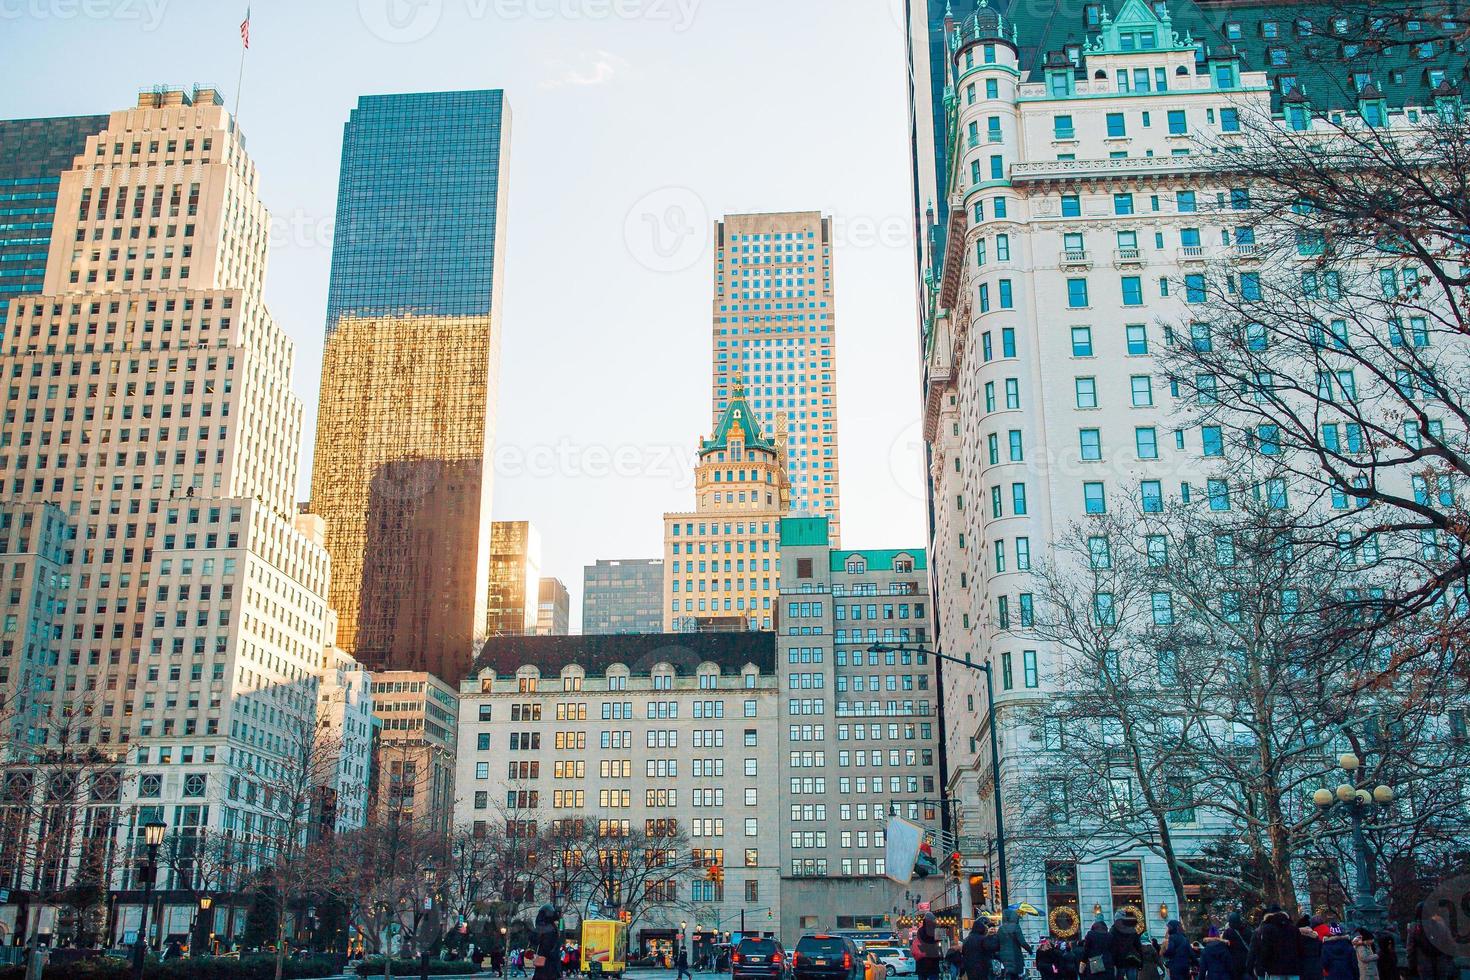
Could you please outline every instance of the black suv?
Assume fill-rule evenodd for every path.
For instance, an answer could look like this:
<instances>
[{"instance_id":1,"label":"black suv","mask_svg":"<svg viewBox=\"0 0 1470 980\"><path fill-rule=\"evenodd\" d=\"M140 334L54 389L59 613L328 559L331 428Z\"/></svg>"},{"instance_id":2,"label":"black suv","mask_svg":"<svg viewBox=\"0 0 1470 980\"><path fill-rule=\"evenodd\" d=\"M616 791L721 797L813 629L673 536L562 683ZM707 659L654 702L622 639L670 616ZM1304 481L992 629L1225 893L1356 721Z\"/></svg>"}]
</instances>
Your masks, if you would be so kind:
<instances>
[{"instance_id":1,"label":"black suv","mask_svg":"<svg viewBox=\"0 0 1470 980\"><path fill-rule=\"evenodd\" d=\"M792 965L795 980L861 980L863 973L863 965L855 945L850 939L823 934L813 934L801 938L796 945Z\"/></svg>"},{"instance_id":2,"label":"black suv","mask_svg":"<svg viewBox=\"0 0 1470 980\"><path fill-rule=\"evenodd\" d=\"M777 940L769 938L755 938L747 937L742 939L734 951L732 959L732 974L734 978L749 977L768 978L772 980L786 980L789 963L785 950Z\"/></svg>"}]
</instances>

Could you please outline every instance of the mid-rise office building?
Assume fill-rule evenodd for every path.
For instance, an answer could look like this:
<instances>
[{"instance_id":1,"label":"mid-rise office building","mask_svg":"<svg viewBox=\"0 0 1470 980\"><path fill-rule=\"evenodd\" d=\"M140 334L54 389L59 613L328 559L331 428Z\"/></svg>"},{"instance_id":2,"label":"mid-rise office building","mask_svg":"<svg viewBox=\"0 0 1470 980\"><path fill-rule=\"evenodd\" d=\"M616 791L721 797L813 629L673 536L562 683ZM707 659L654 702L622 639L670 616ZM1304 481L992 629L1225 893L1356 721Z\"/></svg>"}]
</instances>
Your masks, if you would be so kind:
<instances>
[{"instance_id":1,"label":"mid-rise office building","mask_svg":"<svg viewBox=\"0 0 1470 980\"><path fill-rule=\"evenodd\" d=\"M529 521L495 521L492 525L488 580L489 584L487 636L508 636L534 634L537 626L540 583L540 534Z\"/></svg>"},{"instance_id":2,"label":"mid-rise office building","mask_svg":"<svg viewBox=\"0 0 1470 980\"><path fill-rule=\"evenodd\" d=\"M784 518L780 526L782 564L777 626L777 665L782 693L779 732L782 765L782 935L794 935L815 929L883 929L911 910L905 889L885 876L885 828L890 815L933 825L940 805L939 726L936 662L932 658L927 560L924 549L841 550L835 547L828 518Z\"/></svg>"},{"instance_id":3,"label":"mid-rise office building","mask_svg":"<svg viewBox=\"0 0 1470 980\"><path fill-rule=\"evenodd\" d=\"M570 628L570 594L565 584L559 579L552 577L542 577L539 584L535 635L568 635Z\"/></svg>"},{"instance_id":4,"label":"mid-rise office building","mask_svg":"<svg viewBox=\"0 0 1470 980\"><path fill-rule=\"evenodd\" d=\"M316 721L319 783L315 829L318 834L335 833L356 829L365 825L371 802L366 791L372 782L373 720L371 677L364 667L335 645L336 615L329 610L326 632L326 642L321 665Z\"/></svg>"},{"instance_id":5,"label":"mid-rise office building","mask_svg":"<svg viewBox=\"0 0 1470 980\"><path fill-rule=\"evenodd\" d=\"M834 537L840 531L839 432L837 415L835 297L833 284L831 219L814 212L729 215L715 225L712 357L712 424L717 425L742 388L758 420L757 434L775 440L783 413L787 419L788 468L793 508L798 512L831 518Z\"/></svg>"},{"instance_id":6,"label":"mid-rise office building","mask_svg":"<svg viewBox=\"0 0 1470 980\"><path fill-rule=\"evenodd\" d=\"M779 520L791 507L786 469L786 418L783 412L776 418L776 434L769 438L762 433L760 419L746 400L743 388L737 381L711 437L701 442L695 476L695 509L664 514L664 624L668 633L718 629L772 629L772 604L780 583Z\"/></svg>"},{"instance_id":7,"label":"mid-rise office building","mask_svg":"<svg viewBox=\"0 0 1470 980\"><path fill-rule=\"evenodd\" d=\"M374 823L411 822L430 828L447 829L453 816L455 797L455 758L457 749L459 704L457 689L431 674L419 671L381 671L371 673L373 711L378 723L373 762L376 792L368 819Z\"/></svg>"},{"instance_id":8,"label":"mid-rise office building","mask_svg":"<svg viewBox=\"0 0 1470 980\"><path fill-rule=\"evenodd\" d=\"M332 606L340 612L340 646L371 669L424 670L457 683L486 628L491 527L491 461L498 376L510 114L501 92L492 90L361 97L344 130L310 506L326 519L326 541L334 563Z\"/></svg>"},{"instance_id":9,"label":"mid-rise office building","mask_svg":"<svg viewBox=\"0 0 1470 980\"><path fill-rule=\"evenodd\" d=\"M8 120L0 120L0 321L14 296L39 293L43 287L61 174L71 168L76 157L84 150L88 138L107 127L107 115L78 116Z\"/></svg>"},{"instance_id":10,"label":"mid-rise office building","mask_svg":"<svg viewBox=\"0 0 1470 980\"><path fill-rule=\"evenodd\" d=\"M695 937L739 929L742 908L748 930L770 933L781 920L779 850L782 763L777 750L778 698L774 637L768 632L495 638L486 643L473 674L461 683L456 825L482 830L507 819L546 828L553 820L593 820L600 835L638 832L683 839L700 857L725 868L723 885L698 876L676 881L668 901L643 908L630 946L641 952L668 951L684 920Z\"/></svg>"},{"instance_id":11,"label":"mid-rise office building","mask_svg":"<svg viewBox=\"0 0 1470 980\"><path fill-rule=\"evenodd\" d=\"M581 633L588 635L659 633L663 631L664 562L660 559L633 559L611 560L601 559L584 568Z\"/></svg>"},{"instance_id":12,"label":"mid-rise office building","mask_svg":"<svg viewBox=\"0 0 1470 980\"><path fill-rule=\"evenodd\" d=\"M1395 45L1371 73L1328 75L1321 62L1351 48L1354 24L1327 5L1121 0L1038 10L1018 3L932 0L911 4L916 219L920 246L924 413L934 590L941 653L987 663L993 670L996 710L985 711L985 677L972 670L945 664L947 776L967 873L998 874L990 733L998 732L1000 785L1019 789L1052 765L1069 765L1062 737L1044 736L1029 725L1059 688L1063 651L1037 640L1032 573L1049 560L1053 541L1107 512L1158 512L1212 486L1211 469L1221 464L1220 429L1180 422L1188 403L1155 359L1207 295L1206 276L1243 292L1258 288L1262 272L1256 241L1277 233L1250 204L1249 174L1228 175L1208 153L1244 142L1246 119L1302 132L1354 124L1355 113L1394 126L1430 119L1447 73L1420 45ZM1085 909L1151 908L1177 899L1163 862L1145 847L1019 863L1012 831L1009 899L1065 913L1048 925L1060 938L1075 938ZM1175 843L1186 853L1221 834L1222 828L1171 817ZM1335 36L1314 58L1303 48L1327 32ZM979 896L967 890L958 903L966 915Z\"/></svg>"},{"instance_id":13,"label":"mid-rise office building","mask_svg":"<svg viewBox=\"0 0 1470 980\"><path fill-rule=\"evenodd\" d=\"M86 725L70 724L69 742L127 772L109 791L118 814L85 830L107 882L117 889L116 937L138 918L137 852L141 824L160 819L178 832L212 831L249 837L277 817L258 791L267 774L297 758L297 739L312 732L323 643L329 566L311 521L294 504L302 408L292 388L293 347L262 304L269 224L241 134L213 89L146 91L134 106L110 114L60 176L43 289L12 300L0 345L0 366L15 383L0 442L0 491L11 519L11 551L35 554L31 575L58 576L52 615L68 617L51 625L50 674L37 686L29 725L37 744L65 718L86 717ZM10 838L3 872L14 904L53 886L75 854L40 862L25 840ZM184 885L171 870L158 881L166 893ZM62 542L53 539L59 510L69 527ZM18 655L10 670L19 676L27 669Z\"/></svg>"}]
</instances>

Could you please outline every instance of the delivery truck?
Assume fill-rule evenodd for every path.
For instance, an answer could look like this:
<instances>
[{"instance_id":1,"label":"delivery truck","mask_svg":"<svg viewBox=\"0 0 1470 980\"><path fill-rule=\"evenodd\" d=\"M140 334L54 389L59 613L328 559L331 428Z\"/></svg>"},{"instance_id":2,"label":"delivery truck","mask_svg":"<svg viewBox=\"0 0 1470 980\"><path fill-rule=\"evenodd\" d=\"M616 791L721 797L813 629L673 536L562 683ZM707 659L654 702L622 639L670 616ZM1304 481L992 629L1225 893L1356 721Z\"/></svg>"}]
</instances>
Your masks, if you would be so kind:
<instances>
[{"instance_id":1,"label":"delivery truck","mask_svg":"<svg viewBox=\"0 0 1470 980\"><path fill-rule=\"evenodd\" d=\"M583 973L593 976L621 976L627 968L627 925L620 920L584 920L581 927L580 966Z\"/></svg>"}]
</instances>

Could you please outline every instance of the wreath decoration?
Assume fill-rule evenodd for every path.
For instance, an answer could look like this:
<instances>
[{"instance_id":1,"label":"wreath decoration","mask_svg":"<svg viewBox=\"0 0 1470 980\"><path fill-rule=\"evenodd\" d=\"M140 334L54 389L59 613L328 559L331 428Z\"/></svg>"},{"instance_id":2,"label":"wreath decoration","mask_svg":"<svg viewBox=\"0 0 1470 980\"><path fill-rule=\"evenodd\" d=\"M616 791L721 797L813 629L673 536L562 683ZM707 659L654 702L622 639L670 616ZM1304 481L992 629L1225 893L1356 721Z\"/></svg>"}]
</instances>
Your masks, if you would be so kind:
<instances>
[{"instance_id":1,"label":"wreath decoration","mask_svg":"<svg viewBox=\"0 0 1470 980\"><path fill-rule=\"evenodd\" d=\"M1048 915L1048 925L1052 934L1060 938L1069 938L1077 934L1080 924L1080 917L1077 911L1068 905L1060 905L1053 908Z\"/></svg>"}]
</instances>

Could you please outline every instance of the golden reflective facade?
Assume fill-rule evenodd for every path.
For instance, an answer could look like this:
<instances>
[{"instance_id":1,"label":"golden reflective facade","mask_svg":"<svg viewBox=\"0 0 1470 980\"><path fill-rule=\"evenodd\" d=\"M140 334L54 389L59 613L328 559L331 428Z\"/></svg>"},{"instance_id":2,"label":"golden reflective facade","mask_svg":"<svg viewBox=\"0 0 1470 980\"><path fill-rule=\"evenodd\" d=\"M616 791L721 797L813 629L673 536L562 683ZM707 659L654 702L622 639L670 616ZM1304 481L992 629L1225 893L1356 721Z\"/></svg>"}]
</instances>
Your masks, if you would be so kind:
<instances>
[{"instance_id":1,"label":"golden reflective facade","mask_svg":"<svg viewBox=\"0 0 1470 980\"><path fill-rule=\"evenodd\" d=\"M487 636L528 635L536 632L540 575L540 535L529 521L497 521L492 524L491 538L487 619Z\"/></svg>"},{"instance_id":2,"label":"golden reflective facade","mask_svg":"<svg viewBox=\"0 0 1470 980\"><path fill-rule=\"evenodd\" d=\"M494 430L492 384L498 376L498 342L491 317L420 317L343 318L325 344L312 488L312 509L326 521L326 544L335 561L330 600L340 616L339 645L371 668L426 670L454 684L462 676L485 629L492 479L490 464Z\"/></svg>"}]
</instances>

